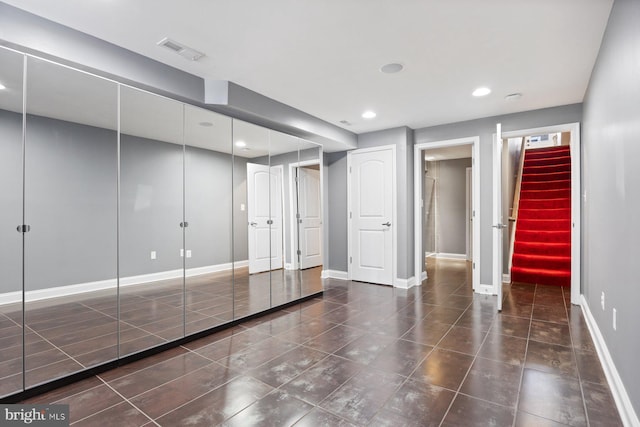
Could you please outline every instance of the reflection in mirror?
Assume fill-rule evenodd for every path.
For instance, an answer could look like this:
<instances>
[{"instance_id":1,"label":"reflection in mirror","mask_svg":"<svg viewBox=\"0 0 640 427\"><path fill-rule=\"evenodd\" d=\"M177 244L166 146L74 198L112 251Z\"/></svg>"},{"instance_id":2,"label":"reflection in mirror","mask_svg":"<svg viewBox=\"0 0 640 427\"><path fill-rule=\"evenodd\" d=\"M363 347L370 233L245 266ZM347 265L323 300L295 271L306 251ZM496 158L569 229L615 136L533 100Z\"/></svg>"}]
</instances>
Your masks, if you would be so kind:
<instances>
[{"instance_id":1,"label":"reflection in mirror","mask_svg":"<svg viewBox=\"0 0 640 427\"><path fill-rule=\"evenodd\" d=\"M241 318L254 313L266 310L271 307L270 283L271 256L270 241L270 191L271 181L269 171L269 131L265 128L237 120L233 120L233 138L234 170L233 175L234 255L234 318Z\"/></svg>"},{"instance_id":2,"label":"reflection in mirror","mask_svg":"<svg viewBox=\"0 0 640 427\"><path fill-rule=\"evenodd\" d=\"M22 223L22 150L23 102L23 55L0 47L0 84L3 88L0 92L0 225L0 275L3 279L0 283L0 397L21 391L23 386L22 295L22 236L15 228ZM31 333L27 336L32 340L36 337ZM33 353L30 342L28 344L29 351Z\"/></svg>"},{"instance_id":3,"label":"reflection in mirror","mask_svg":"<svg viewBox=\"0 0 640 427\"><path fill-rule=\"evenodd\" d=\"M271 227L271 251L272 255L271 280L272 306L278 306L300 297L300 283L295 267L295 261L297 257L297 246L293 232L296 222L294 205L296 201L295 195L294 166L298 164L299 159L298 138L280 132L270 131L270 167L272 183L271 192L271 216L273 220Z\"/></svg>"},{"instance_id":4,"label":"reflection in mirror","mask_svg":"<svg viewBox=\"0 0 640 427\"><path fill-rule=\"evenodd\" d=\"M299 276L301 289L301 296L305 296L322 291L322 285L321 274L323 261L322 256L322 242L323 230L322 209L321 156L320 146L311 142L300 140L300 159L293 172L296 178L296 192L297 200L294 204L296 209L295 215L298 219L294 232L297 236L296 241L298 249L296 265L300 272Z\"/></svg>"},{"instance_id":5,"label":"reflection in mirror","mask_svg":"<svg viewBox=\"0 0 640 427\"><path fill-rule=\"evenodd\" d=\"M120 157L120 218L119 241L120 293L119 297L120 339L119 344L121 357L184 336L184 259L182 255L184 246L183 191L184 134L183 123L184 105L179 102L121 85L120 99L121 113Z\"/></svg>"},{"instance_id":6,"label":"reflection in mirror","mask_svg":"<svg viewBox=\"0 0 640 427\"><path fill-rule=\"evenodd\" d=\"M232 199L231 195L233 167L231 132L231 119L206 110L186 105L185 110L185 219L188 223L185 233L185 324L186 334L191 334L233 320L233 275L232 238Z\"/></svg>"},{"instance_id":7,"label":"reflection in mirror","mask_svg":"<svg viewBox=\"0 0 640 427\"><path fill-rule=\"evenodd\" d=\"M25 360L25 385L29 387L117 358L117 114L117 85L113 82L45 61L29 57L27 64L27 78L24 168L24 222L30 229L24 236L25 340L28 344Z\"/></svg>"}]
</instances>

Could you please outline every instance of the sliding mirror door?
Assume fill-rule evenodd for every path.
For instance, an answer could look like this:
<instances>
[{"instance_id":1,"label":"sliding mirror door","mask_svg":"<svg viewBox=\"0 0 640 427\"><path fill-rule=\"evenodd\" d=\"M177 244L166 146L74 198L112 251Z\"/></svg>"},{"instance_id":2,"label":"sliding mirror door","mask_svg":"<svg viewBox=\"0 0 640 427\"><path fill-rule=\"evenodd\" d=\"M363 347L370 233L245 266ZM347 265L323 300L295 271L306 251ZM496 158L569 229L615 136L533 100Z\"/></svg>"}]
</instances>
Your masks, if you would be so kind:
<instances>
[{"instance_id":1,"label":"sliding mirror door","mask_svg":"<svg viewBox=\"0 0 640 427\"><path fill-rule=\"evenodd\" d=\"M29 387L117 358L117 203L118 89L116 83L29 56L27 63L27 77L24 170L24 268L26 356L25 361L25 385Z\"/></svg>"},{"instance_id":2,"label":"sliding mirror door","mask_svg":"<svg viewBox=\"0 0 640 427\"><path fill-rule=\"evenodd\" d=\"M184 230L187 225L183 215L184 159L184 105L179 102L121 85L120 94L121 113L120 160L119 282L120 357L184 336Z\"/></svg>"},{"instance_id":3,"label":"sliding mirror door","mask_svg":"<svg viewBox=\"0 0 640 427\"><path fill-rule=\"evenodd\" d=\"M266 310L271 307L270 279L271 261L270 234L270 181L269 158L269 131L265 128L237 120L233 120L233 137L234 177L233 187L234 207L234 318L241 318L254 313Z\"/></svg>"},{"instance_id":4,"label":"sliding mirror door","mask_svg":"<svg viewBox=\"0 0 640 427\"><path fill-rule=\"evenodd\" d=\"M185 105L185 219L189 226L185 230L185 249L184 253L186 270L185 286L186 334L190 334L222 324L233 320L232 194L231 192L233 171L231 131L232 127L230 118L202 109Z\"/></svg>"},{"instance_id":5,"label":"sliding mirror door","mask_svg":"<svg viewBox=\"0 0 640 427\"><path fill-rule=\"evenodd\" d=\"M300 281L295 267L297 256L297 246L294 230L297 219L295 205L296 201L295 192L296 185L294 171L294 166L298 164L299 158L299 139L280 132L270 131L270 148L271 196L270 212L274 220L271 226L271 251L272 257L271 270L271 282L272 306L278 306L300 297Z\"/></svg>"},{"instance_id":6,"label":"sliding mirror door","mask_svg":"<svg viewBox=\"0 0 640 427\"><path fill-rule=\"evenodd\" d=\"M321 153L320 146L311 142L300 140L300 159L295 169L296 181L296 215L298 219L296 228L298 252L297 264L300 274L301 297L322 291L322 285L321 274L323 262L323 227Z\"/></svg>"},{"instance_id":7,"label":"sliding mirror door","mask_svg":"<svg viewBox=\"0 0 640 427\"><path fill-rule=\"evenodd\" d=\"M0 48L0 85L4 88L0 89L0 225L0 275L2 279L0 283L0 397L21 391L23 386L23 360L22 271L22 235L17 229L18 225L23 224L22 211L22 143L23 121L23 55L12 51ZM29 334L29 339L35 339L34 334Z\"/></svg>"}]
</instances>

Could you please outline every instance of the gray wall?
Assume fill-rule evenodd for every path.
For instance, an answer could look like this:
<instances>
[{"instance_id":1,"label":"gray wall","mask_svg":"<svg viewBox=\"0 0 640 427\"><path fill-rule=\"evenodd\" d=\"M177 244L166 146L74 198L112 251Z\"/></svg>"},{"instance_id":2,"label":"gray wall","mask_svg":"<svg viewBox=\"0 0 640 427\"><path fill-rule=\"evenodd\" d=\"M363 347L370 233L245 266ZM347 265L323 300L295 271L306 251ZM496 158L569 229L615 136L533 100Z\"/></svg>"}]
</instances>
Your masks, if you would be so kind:
<instances>
[{"instance_id":1,"label":"gray wall","mask_svg":"<svg viewBox=\"0 0 640 427\"><path fill-rule=\"evenodd\" d=\"M466 254L466 168L471 166L471 158L464 159L444 160L438 162L437 197L436 207L437 211L436 219L437 223L436 227L438 243L437 248L439 253Z\"/></svg>"},{"instance_id":2,"label":"gray wall","mask_svg":"<svg viewBox=\"0 0 640 427\"><path fill-rule=\"evenodd\" d=\"M117 135L114 131L30 115L27 119L25 169L25 220L33 228L25 237L25 287L26 291L116 278L117 274ZM182 230L179 225L183 217L183 146L121 134L120 277L178 269L183 266L179 251L183 246ZM231 200L232 174L231 155L186 146L184 210L190 225L185 234L186 248L192 251L192 258L186 259L186 268L231 263ZM0 215L0 267L3 274L0 293L21 290L21 238L15 227L22 223L21 152L21 115L0 110ZM235 225L238 232L235 243L236 260L247 260L246 214L243 222L241 213L236 212ZM246 160L236 157L234 197L246 201ZM157 259L152 261L149 253L157 251Z\"/></svg>"},{"instance_id":3,"label":"gray wall","mask_svg":"<svg viewBox=\"0 0 640 427\"><path fill-rule=\"evenodd\" d=\"M584 294L637 414L640 413L640 371L637 366L640 352L640 340L638 336L640 290L636 265L640 251L637 246L640 239L640 193L637 188L640 183L640 169L637 164L640 157L640 21L640 3L636 0L615 0L584 103L584 122L582 135L583 165L583 274L582 278ZM615 332L612 327L612 308L617 308L618 325ZM600 297L603 291L606 296L606 310L601 310Z\"/></svg>"},{"instance_id":4,"label":"gray wall","mask_svg":"<svg viewBox=\"0 0 640 427\"><path fill-rule=\"evenodd\" d=\"M481 190L480 201L481 260L480 271L480 280L482 284L492 284L492 278L492 217L492 144L496 123L502 123L503 132L568 123L580 122L582 115L582 104L569 105L487 118L419 129L415 130L415 143L425 143L474 136L480 136L480 156L479 163L481 168L480 185ZM407 168L413 169L413 165L406 165Z\"/></svg>"},{"instance_id":5,"label":"gray wall","mask_svg":"<svg viewBox=\"0 0 640 427\"><path fill-rule=\"evenodd\" d=\"M22 237L15 228L22 222L22 115L15 113L0 110L0 236L0 272L2 272L2 279L0 283L0 293L22 291Z\"/></svg>"},{"instance_id":6,"label":"gray wall","mask_svg":"<svg viewBox=\"0 0 640 427\"><path fill-rule=\"evenodd\" d=\"M347 191L347 152L339 153L324 153L325 165L326 172L325 177L326 196L324 205L328 213L327 218L328 224L325 230L328 240L326 248L327 257L325 269L346 272L348 269L348 229L347 218L348 214Z\"/></svg>"}]
</instances>

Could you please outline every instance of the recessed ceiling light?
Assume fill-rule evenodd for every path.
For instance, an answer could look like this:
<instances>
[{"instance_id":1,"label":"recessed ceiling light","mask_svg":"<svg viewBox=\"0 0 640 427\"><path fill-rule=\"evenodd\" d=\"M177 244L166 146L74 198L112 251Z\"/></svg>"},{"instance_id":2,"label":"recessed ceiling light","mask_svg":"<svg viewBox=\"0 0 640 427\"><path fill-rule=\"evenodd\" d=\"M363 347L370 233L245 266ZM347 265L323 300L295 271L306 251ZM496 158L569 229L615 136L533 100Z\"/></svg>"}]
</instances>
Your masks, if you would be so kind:
<instances>
[{"instance_id":1,"label":"recessed ceiling light","mask_svg":"<svg viewBox=\"0 0 640 427\"><path fill-rule=\"evenodd\" d=\"M0 90L4 90L6 89L6 85L5 87L1 82L0 85Z\"/></svg>"},{"instance_id":2,"label":"recessed ceiling light","mask_svg":"<svg viewBox=\"0 0 640 427\"><path fill-rule=\"evenodd\" d=\"M389 63L385 65L383 65L380 69L380 71L387 74L392 74L397 73L403 70L404 68L403 64L397 63Z\"/></svg>"},{"instance_id":3,"label":"recessed ceiling light","mask_svg":"<svg viewBox=\"0 0 640 427\"><path fill-rule=\"evenodd\" d=\"M516 100L522 97L522 93L513 93L505 96L505 100L507 101L511 101Z\"/></svg>"},{"instance_id":4,"label":"recessed ceiling light","mask_svg":"<svg viewBox=\"0 0 640 427\"><path fill-rule=\"evenodd\" d=\"M203 122L200 122L199 125L205 127L211 127L214 125L210 122L206 122L207 121Z\"/></svg>"},{"instance_id":5,"label":"recessed ceiling light","mask_svg":"<svg viewBox=\"0 0 640 427\"><path fill-rule=\"evenodd\" d=\"M478 88L473 91L472 95L476 97L480 97L485 96L491 93L491 91L489 88L485 87L481 87L479 88Z\"/></svg>"},{"instance_id":6,"label":"recessed ceiling light","mask_svg":"<svg viewBox=\"0 0 640 427\"><path fill-rule=\"evenodd\" d=\"M376 113L372 111L365 111L362 115L363 118L368 119L372 119L376 117Z\"/></svg>"},{"instance_id":7,"label":"recessed ceiling light","mask_svg":"<svg viewBox=\"0 0 640 427\"><path fill-rule=\"evenodd\" d=\"M246 147L247 144L243 141L240 140L235 143L235 145L238 147Z\"/></svg>"}]
</instances>

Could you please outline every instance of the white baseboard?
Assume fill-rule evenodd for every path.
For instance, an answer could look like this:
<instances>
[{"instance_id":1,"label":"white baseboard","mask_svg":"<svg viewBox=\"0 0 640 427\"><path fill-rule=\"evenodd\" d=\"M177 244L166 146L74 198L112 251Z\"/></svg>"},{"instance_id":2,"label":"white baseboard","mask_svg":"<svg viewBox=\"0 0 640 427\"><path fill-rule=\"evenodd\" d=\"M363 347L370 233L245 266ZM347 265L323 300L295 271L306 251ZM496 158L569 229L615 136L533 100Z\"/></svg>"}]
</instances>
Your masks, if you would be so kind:
<instances>
[{"instance_id":1,"label":"white baseboard","mask_svg":"<svg viewBox=\"0 0 640 427\"><path fill-rule=\"evenodd\" d=\"M405 289L408 289L416 285L415 275L411 277L407 279L405 279L395 278L394 287Z\"/></svg>"},{"instance_id":2,"label":"white baseboard","mask_svg":"<svg viewBox=\"0 0 640 427\"><path fill-rule=\"evenodd\" d=\"M30 302L102 290L116 288L118 283L117 279L106 279L108 280L97 281L71 285L61 286L38 290L25 291L25 301ZM148 283L157 281L173 279L182 277L183 273L183 269L176 269L167 271L120 278L120 286L123 287ZM233 263L228 263L187 269L184 273L185 277L191 277L218 272L228 271L234 267L248 267L248 261L244 260ZM0 294L0 305L15 303L19 303L22 299L22 291L18 291Z\"/></svg>"},{"instance_id":3,"label":"white baseboard","mask_svg":"<svg viewBox=\"0 0 640 427\"><path fill-rule=\"evenodd\" d=\"M324 279L329 278L343 280L348 280L348 272L335 270L322 270L321 277L322 278Z\"/></svg>"},{"instance_id":4,"label":"white baseboard","mask_svg":"<svg viewBox=\"0 0 640 427\"><path fill-rule=\"evenodd\" d=\"M633 406L607 347L603 336L591 312L585 297L581 295L580 303L585 319L593 340L606 377L618 410L624 426L640 426L640 420L634 410Z\"/></svg>"},{"instance_id":5,"label":"white baseboard","mask_svg":"<svg viewBox=\"0 0 640 427\"><path fill-rule=\"evenodd\" d=\"M425 258L432 257L434 257L438 254L434 252L425 252Z\"/></svg>"},{"instance_id":6,"label":"white baseboard","mask_svg":"<svg viewBox=\"0 0 640 427\"><path fill-rule=\"evenodd\" d=\"M511 274L509 273L507 274L503 274L502 281L504 283L511 283Z\"/></svg>"},{"instance_id":7,"label":"white baseboard","mask_svg":"<svg viewBox=\"0 0 640 427\"><path fill-rule=\"evenodd\" d=\"M480 284L476 287L475 291L476 293L486 295L495 295L494 289L494 285Z\"/></svg>"},{"instance_id":8,"label":"white baseboard","mask_svg":"<svg viewBox=\"0 0 640 427\"><path fill-rule=\"evenodd\" d=\"M441 259L454 259L465 260L467 259L467 255L465 254L445 253L439 253L435 254L436 258Z\"/></svg>"},{"instance_id":9,"label":"white baseboard","mask_svg":"<svg viewBox=\"0 0 640 427\"><path fill-rule=\"evenodd\" d=\"M424 271L422 272L421 273L420 280L420 284L421 286L422 282L428 278L427 273L428 272Z\"/></svg>"}]
</instances>

